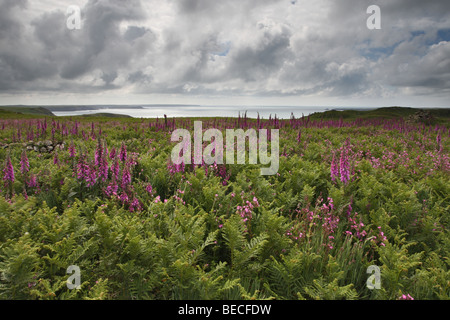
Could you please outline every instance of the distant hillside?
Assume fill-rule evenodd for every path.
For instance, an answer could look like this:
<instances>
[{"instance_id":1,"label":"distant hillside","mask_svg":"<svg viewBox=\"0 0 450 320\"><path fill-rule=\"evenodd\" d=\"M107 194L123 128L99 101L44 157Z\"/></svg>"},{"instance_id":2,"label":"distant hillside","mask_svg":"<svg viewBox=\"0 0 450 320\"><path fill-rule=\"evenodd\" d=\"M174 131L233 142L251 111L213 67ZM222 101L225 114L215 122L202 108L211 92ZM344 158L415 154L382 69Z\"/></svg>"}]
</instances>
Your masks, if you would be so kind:
<instances>
[{"instance_id":1,"label":"distant hillside","mask_svg":"<svg viewBox=\"0 0 450 320\"><path fill-rule=\"evenodd\" d=\"M112 118L132 118L132 116L122 114L104 113L92 113L94 114L89 114L81 115L81 117L93 117L97 118L101 117Z\"/></svg>"},{"instance_id":2,"label":"distant hillside","mask_svg":"<svg viewBox=\"0 0 450 320\"><path fill-rule=\"evenodd\" d=\"M448 124L450 120L450 108L442 108L430 109L426 108L420 109L421 108L398 107L385 107L383 108L373 109L365 111L363 110L342 110L344 111L333 110L312 114L310 115L311 119L341 119L352 120L360 118L368 119L369 118L401 118L419 121L427 122L430 124L435 124L439 123L444 124Z\"/></svg>"},{"instance_id":3,"label":"distant hillside","mask_svg":"<svg viewBox=\"0 0 450 320\"><path fill-rule=\"evenodd\" d=\"M22 106L0 106L0 111L6 111L7 113L16 114L30 115L41 116L55 116L52 112L47 109L43 107Z\"/></svg>"},{"instance_id":4,"label":"distant hillside","mask_svg":"<svg viewBox=\"0 0 450 320\"><path fill-rule=\"evenodd\" d=\"M340 119L352 121L358 119L385 118L383 119L402 118L410 122L417 122L431 125L440 124L450 127L450 108L438 108L434 109L424 108L396 107L385 107L376 109L354 109L350 108L341 110L332 110L314 113L309 116L312 120L330 119ZM23 118L50 117L56 117L49 109L54 107L26 106L19 105L17 106L0 106L0 119ZM100 112L96 113L74 116L70 116L71 118L86 119L107 120L113 118L129 119L131 122L134 117L127 115ZM185 118L199 119L203 117L186 117Z\"/></svg>"}]
</instances>

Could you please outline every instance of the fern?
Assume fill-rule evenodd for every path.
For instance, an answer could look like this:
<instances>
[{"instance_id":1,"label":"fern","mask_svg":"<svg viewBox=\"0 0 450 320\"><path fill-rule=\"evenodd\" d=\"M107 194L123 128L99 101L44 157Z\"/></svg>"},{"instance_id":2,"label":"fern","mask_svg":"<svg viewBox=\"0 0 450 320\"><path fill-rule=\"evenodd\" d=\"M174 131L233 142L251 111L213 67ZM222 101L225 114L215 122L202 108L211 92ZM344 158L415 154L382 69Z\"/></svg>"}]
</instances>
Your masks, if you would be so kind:
<instances>
[{"instance_id":1,"label":"fern","mask_svg":"<svg viewBox=\"0 0 450 320\"><path fill-rule=\"evenodd\" d=\"M272 263L268 265L267 270L268 276L268 280L266 287L270 289L270 293L280 299L296 299L299 295L302 296L304 292L304 288L308 285L312 283L316 276L314 270L314 266L317 266L321 256L311 252L303 252L296 250L294 250L286 256L281 256L281 261L278 261L274 258L272 258Z\"/></svg>"},{"instance_id":2,"label":"fern","mask_svg":"<svg viewBox=\"0 0 450 320\"><path fill-rule=\"evenodd\" d=\"M230 260L231 274L237 271L235 270L241 271L249 268L257 271L261 269L262 265L258 263L258 256L267 242L267 234L262 234L249 240L246 239L245 230L243 223L240 217L234 214L224 225L223 230L223 237L227 246L230 251Z\"/></svg>"},{"instance_id":3,"label":"fern","mask_svg":"<svg viewBox=\"0 0 450 320\"><path fill-rule=\"evenodd\" d=\"M352 284L342 287L338 285L339 279L334 279L331 283L321 278L319 279L314 279L313 284L304 288L304 292L312 299L317 300L340 300L338 299L354 300L358 298L358 294L353 288Z\"/></svg>"},{"instance_id":4,"label":"fern","mask_svg":"<svg viewBox=\"0 0 450 320\"><path fill-rule=\"evenodd\" d=\"M29 235L25 235L16 241L10 241L0 249L0 297L7 299L26 299L30 298L30 288L37 280L40 275L41 263L38 253L39 248L34 243Z\"/></svg>"},{"instance_id":5,"label":"fern","mask_svg":"<svg viewBox=\"0 0 450 320\"><path fill-rule=\"evenodd\" d=\"M384 247L378 247L378 252L380 255L379 261L382 263L381 268L381 275L383 291L383 297L387 299L396 299L399 297L399 293L408 288L407 287L410 282L410 278L415 269L422 264L421 260L422 260L423 253L416 253L408 256L408 248L416 244L414 243L403 243L405 239L401 237L400 244L388 244Z\"/></svg>"}]
</instances>

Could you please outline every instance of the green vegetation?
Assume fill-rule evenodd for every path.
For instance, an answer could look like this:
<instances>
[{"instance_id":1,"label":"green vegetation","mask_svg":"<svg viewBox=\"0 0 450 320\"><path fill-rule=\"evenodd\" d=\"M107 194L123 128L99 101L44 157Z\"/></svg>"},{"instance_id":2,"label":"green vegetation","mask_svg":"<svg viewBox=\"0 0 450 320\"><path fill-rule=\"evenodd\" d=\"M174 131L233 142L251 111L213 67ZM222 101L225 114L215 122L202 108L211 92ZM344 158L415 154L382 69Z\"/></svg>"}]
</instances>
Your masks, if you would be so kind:
<instances>
[{"instance_id":1,"label":"green vegetation","mask_svg":"<svg viewBox=\"0 0 450 320\"><path fill-rule=\"evenodd\" d=\"M341 111L333 110L317 113L311 115L311 119L338 119L340 118L348 120L365 119L391 119L395 118L412 119L420 118L419 120L431 125L434 124L438 124L449 125L450 121L450 109L440 108L419 109L417 108L393 107L384 107L386 108L373 109L365 111L357 110L345 110ZM423 116L423 119L420 117Z\"/></svg>"},{"instance_id":2,"label":"green vegetation","mask_svg":"<svg viewBox=\"0 0 450 320\"><path fill-rule=\"evenodd\" d=\"M268 120L225 118L203 119L203 128L255 128L278 129L280 133L280 168L275 176L260 176L260 165L175 165L169 161L174 144L169 141L174 128L193 130L193 118L151 119L79 117L31 117L2 111L9 116L0 119L0 250L0 299L165 299L362 299L448 299L450 295L450 236L450 134L447 123L440 124L449 112L434 114L434 124L403 118L372 118L373 115L400 114L402 109L372 111L368 117L344 117L328 118L329 113L300 119ZM77 290L67 289L67 267L77 264L81 271L81 287ZM377 265L381 271L381 288L372 290L367 287L367 267ZM53 149L28 148L30 139L36 146L51 145Z\"/></svg>"},{"instance_id":3,"label":"green vegetation","mask_svg":"<svg viewBox=\"0 0 450 320\"><path fill-rule=\"evenodd\" d=\"M17 117L17 114L27 115L40 116L55 116L52 112L47 109L43 107L38 107L18 106L0 106L0 114L2 119L4 115L9 116L13 116Z\"/></svg>"},{"instance_id":4,"label":"green vegetation","mask_svg":"<svg viewBox=\"0 0 450 320\"><path fill-rule=\"evenodd\" d=\"M92 114L86 114L81 116L81 117L96 118L132 118L131 116L127 115L118 114L106 113L96 113Z\"/></svg>"}]
</instances>

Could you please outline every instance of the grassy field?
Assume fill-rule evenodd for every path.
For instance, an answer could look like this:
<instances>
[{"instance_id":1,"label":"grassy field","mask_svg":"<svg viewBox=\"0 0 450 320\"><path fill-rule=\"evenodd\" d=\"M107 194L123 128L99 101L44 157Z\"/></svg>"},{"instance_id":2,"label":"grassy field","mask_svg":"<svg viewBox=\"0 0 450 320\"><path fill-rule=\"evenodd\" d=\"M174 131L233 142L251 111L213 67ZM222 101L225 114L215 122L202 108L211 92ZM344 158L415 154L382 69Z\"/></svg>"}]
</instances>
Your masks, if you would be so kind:
<instances>
[{"instance_id":1,"label":"grassy field","mask_svg":"<svg viewBox=\"0 0 450 320\"><path fill-rule=\"evenodd\" d=\"M418 122L425 122L428 124L449 124L450 120L450 109L441 108L431 109L423 109L399 107L386 107L367 111L353 110L336 111L334 110L318 113L311 115L311 118L316 119L337 119L342 118L348 120L378 118L390 119L397 118L402 118L408 121L408 118L412 118L416 115L420 114L424 114L428 116L428 118Z\"/></svg>"},{"instance_id":2,"label":"grassy field","mask_svg":"<svg viewBox=\"0 0 450 320\"><path fill-rule=\"evenodd\" d=\"M52 117L43 110L0 111L0 299L78 299L231 300L269 299L284 300L311 299L408 300L448 299L450 294L449 269L450 155L449 109L419 110L403 108L384 108L371 111L331 111L296 119L199 118L141 119L114 117ZM170 155L176 143L171 141L172 131L183 128L193 132L193 120L203 120L203 129L214 128L224 131L228 128L279 130L279 168L277 174L266 176L260 174L261 164L173 164ZM67 285L69 266L78 266L81 276L79 290L71 290ZM374 288L367 284L372 266L381 270L379 287Z\"/></svg>"},{"instance_id":3,"label":"grassy field","mask_svg":"<svg viewBox=\"0 0 450 320\"><path fill-rule=\"evenodd\" d=\"M1 118L8 117L17 117L17 114L28 116L30 115L35 116L55 116L52 112L47 109L43 107L39 107L19 106L0 106L0 116Z\"/></svg>"}]
</instances>

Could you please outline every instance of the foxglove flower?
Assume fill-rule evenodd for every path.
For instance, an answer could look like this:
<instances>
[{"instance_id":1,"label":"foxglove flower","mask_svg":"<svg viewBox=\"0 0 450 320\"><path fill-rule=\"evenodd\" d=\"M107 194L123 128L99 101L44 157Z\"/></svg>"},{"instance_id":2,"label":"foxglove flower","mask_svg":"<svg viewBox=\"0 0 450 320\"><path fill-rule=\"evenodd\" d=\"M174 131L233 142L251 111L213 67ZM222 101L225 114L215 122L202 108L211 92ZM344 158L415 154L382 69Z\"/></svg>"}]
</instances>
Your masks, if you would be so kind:
<instances>
[{"instance_id":1,"label":"foxglove flower","mask_svg":"<svg viewBox=\"0 0 450 320\"><path fill-rule=\"evenodd\" d=\"M120 166L117 158L116 158L114 163L111 167L111 170L114 176L114 177L118 179L119 177L120 170Z\"/></svg>"},{"instance_id":2,"label":"foxglove flower","mask_svg":"<svg viewBox=\"0 0 450 320\"><path fill-rule=\"evenodd\" d=\"M95 185L97 178L97 174L95 169L93 168L88 167L89 172L87 176L86 175L85 180L87 183L87 187L91 187Z\"/></svg>"},{"instance_id":3,"label":"foxglove flower","mask_svg":"<svg viewBox=\"0 0 450 320\"><path fill-rule=\"evenodd\" d=\"M108 179L109 168L108 163L106 159L107 158L103 158L101 162L101 164L99 168L99 175L102 179L103 183L104 182Z\"/></svg>"},{"instance_id":4,"label":"foxglove flower","mask_svg":"<svg viewBox=\"0 0 450 320\"><path fill-rule=\"evenodd\" d=\"M345 149L341 152L340 163L340 175L341 183L342 181L345 185L350 179L350 173L348 159L347 154L347 150Z\"/></svg>"},{"instance_id":5,"label":"foxglove flower","mask_svg":"<svg viewBox=\"0 0 450 320\"><path fill-rule=\"evenodd\" d=\"M119 157L122 162L125 162L127 159L127 152L126 147L124 143L122 143L122 147L121 148Z\"/></svg>"},{"instance_id":6,"label":"foxglove flower","mask_svg":"<svg viewBox=\"0 0 450 320\"><path fill-rule=\"evenodd\" d=\"M53 160L53 164L58 165L59 165L59 159L58 154L59 153L55 152Z\"/></svg>"},{"instance_id":7,"label":"foxglove flower","mask_svg":"<svg viewBox=\"0 0 450 320\"><path fill-rule=\"evenodd\" d=\"M339 173L339 167L336 161L335 157L335 153L333 151L333 156L331 166L331 178L333 182L336 181L336 177L338 177Z\"/></svg>"},{"instance_id":8,"label":"foxglove flower","mask_svg":"<svg viewBox=\"0 0 450 320\"><path fill-rule=\"evenodd\" d=\"M71 144L69 147L69 157L71 158L75 158L76 152L75 146L73 142L73 140Z\"/></svg>"},{"instance_id":9,"label":"foxglove flower","mask_svg":"<svg viewBox=\"0 0 450 320\"><path fill-rule=\"evenodd\" d=\"M21 158L20 167L21 165L21 173L24 174L28 172L30 168L29 160L28 159L26 153L26 151L23 151Z\"/></svg>"},{"instance_id":10,"label":"foxglove flower","mask_svg":"<svg viewBox=\"0 0 450 320\"><path fill-rule=\"evenodd\" d=\"M443 148L441 141L441 136L439 132L436 139L437 143L437 148L440 153L442 152Z\"/></svg>"},{"instance_id":11,"label":"foxglove flower","mask_svg":"<svg viewBox=\"0 0 450 320\"><path fill-rule=\"evenodd\" d=\"M11 162L11 160L9 156L8 155L6 165L3 171L4 173L4 175L3 180L8 183L10 183L12 184L15 180L14 168Z\"/></svg>"},{"instance_id":12,"label":"foxglove flower","mask_svg":"<svg viewBox=\"0 0 450 320\"><path fill-rule=\"evenodd\" d=\"M35 175L32 175L27 182L27 184L29 188L33 188L37 187L37 180Z\"/></svg>"},{"instance_id":13,"label":"foxglove flower","mask_svg":"<svg viewBox=\"0 0 450 320\"><path fill-rule=\"evenodd\" d=\"M95 164L98 168L101 164L101 163L103 156L103 146L100 140L99 139L95 153Z\"/></svg>"},{"instance_id":14,"label":"foxglove flower","mask_svg":"<svg viewBox=\"0 0 450 320\"><path fill-rule=\"evenodd\" d=\"M128 203L129 199L128 195L124 192L119 196L119 197L123 204Z\"/></svg>"},{"instance_id":15,"label":"foxglove flower","mask_svg":"<svg viewBox=\"0 0 450 320\"><path fill-rule=\"evenodd\" d=\"M89 176L90 172L90 169L84 159L86 157L82 156L81 156L78 162L77 167L77 178L80 180L85 179Z\"/></svg>"},{"instance_id":16,"label":"foxglove flower","mask_svg":"<svg viewBox=\"0 0 450 320\"><path fill-rule=\"evenodd\" d=\"M109 184L105 191L106 195L110 197L114 195L117 195L118 190L118 186L115 180L113 182Z\"/></svg>"},{"instance_id":17,"label":"foxglove flower","mask_svg":"<svg viewBox=\"0 0 450 320\"><path fill-rule=\"evenodd\" d=\"M126 187L127 186L131 184L131 174L128 167L126 167L123 172L122 179L122 188L125 189Z\"/></svg>"},{"instance_id":18,"label":"foxglove flower","mask_svg":"<svg viewBox=\"0 0 450 320\"><path fill-rule=\"evenodd\" d=\"M116 150L117 149L113 148L110 153L109 156L110 159L114 159L116 155Z\"/></svg>"}]
</instances>

